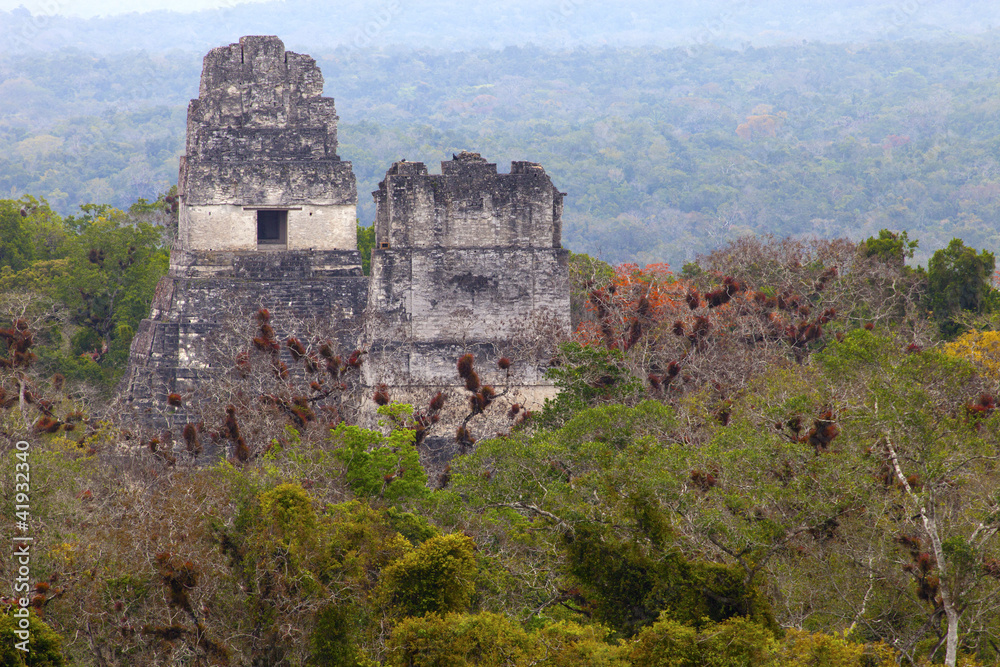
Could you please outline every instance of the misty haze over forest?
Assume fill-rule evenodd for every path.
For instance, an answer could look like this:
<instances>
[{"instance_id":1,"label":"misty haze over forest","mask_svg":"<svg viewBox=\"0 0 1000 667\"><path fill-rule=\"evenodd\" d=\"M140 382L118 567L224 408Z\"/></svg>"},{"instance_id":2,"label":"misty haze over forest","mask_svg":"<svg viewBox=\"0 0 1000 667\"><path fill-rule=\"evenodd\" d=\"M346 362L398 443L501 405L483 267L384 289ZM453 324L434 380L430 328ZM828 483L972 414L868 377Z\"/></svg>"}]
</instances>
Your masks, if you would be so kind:
<instances>
[{"instance_id":1,"label":"misty haze over forest","mask_svg":"<svg viewBox=\"0 0 1000 667\"><path fill-rule=\"evenodd\" d=\"M192 13L157 11L88 18L60 16L60 3L33 14L23 8L0 13L0 97L8 102L0 115L0 193L14 198L26 194L45 198L63 214L91 201L126 207L138 197L152 199L175 183L188 99L196 97L201 58L208 50L250 34L278 34L288 49L316 57L341 118L341 157L352 161L359 179L359 221L370 225L375 209L369 196L392 161L403 158L435 164L462 149L478 150L503 170L511 159L536 160L566 192L566 245L614 261L682 263L730 238L749 233L862 237L884 228L909 229L923 242L917 260L956 235L975 245L996 246L991 217L996 204L995 129L1000 8L995 2L839 2L833 10L818 2L600 3L578 0L465 3L455 0L318 3L305 0L238 4Z\"/></svg>"},{"instance_id":2,"label":"misty haze over forest","mask_svg":"<svg viewBox=\"0 0 1000 667\"><path fill-rule=\"evenodd\" d=\"M386 0L377 3L349 0L331 4L314 0L298 0L237 4L231 0L219 8L187 13L159 11L88 18L65 17L64 4L54 0L45 10L32 13L23 8L0 13L0 32L6 53L72 47L105 53L132 49L161 50L177 49L202 51L245 34L280 34L289 49L321 49L342 46L357 48L399 46L459 50L534 44L556 49L584 46L701 46L709 44L731 48L758 47L795 41L856 42L903 39L929 39L988 32L1000 26L1000 7L988 0L949 2L944 0L844 1L833 4L811 0L668 2L633 0L610 3L587 0L510 0L467 3L461 0ZM101 3L94 1L95 11L101 11Z\"/></svg>"}]
</instances>

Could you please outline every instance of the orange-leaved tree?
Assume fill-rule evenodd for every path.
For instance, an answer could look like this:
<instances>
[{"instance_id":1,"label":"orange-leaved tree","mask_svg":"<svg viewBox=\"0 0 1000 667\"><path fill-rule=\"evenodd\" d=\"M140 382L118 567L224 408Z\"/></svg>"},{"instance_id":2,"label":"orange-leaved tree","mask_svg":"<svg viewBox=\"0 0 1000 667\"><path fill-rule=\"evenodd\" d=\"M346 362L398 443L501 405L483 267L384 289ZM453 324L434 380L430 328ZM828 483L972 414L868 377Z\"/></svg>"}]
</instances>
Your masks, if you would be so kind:
<instances>
[{"instance_id":1,"label":"orange-leaved tree","mask_svg":"<svg viewBox=\"0 0 1000 667\"><path fill-rule=\"evenodd\" d=\"M593 318L581 323L575 334L577 343L620 351L634 374L646 378L653 392L674 391L679 385L701 379L728 386L749 376L754 368L785 358L802 363L811 350L822 344L829 324L838 316L835 308L818 309L819 295L839 276L836 266L824 270L808 292L796 292L788 288L759 290L731 276L709 275L711 282L676 277L666 264L652 264L643 269L633 264L618 265L611 280L591 286L587 307Z\"/></svg>"}]
</instances>

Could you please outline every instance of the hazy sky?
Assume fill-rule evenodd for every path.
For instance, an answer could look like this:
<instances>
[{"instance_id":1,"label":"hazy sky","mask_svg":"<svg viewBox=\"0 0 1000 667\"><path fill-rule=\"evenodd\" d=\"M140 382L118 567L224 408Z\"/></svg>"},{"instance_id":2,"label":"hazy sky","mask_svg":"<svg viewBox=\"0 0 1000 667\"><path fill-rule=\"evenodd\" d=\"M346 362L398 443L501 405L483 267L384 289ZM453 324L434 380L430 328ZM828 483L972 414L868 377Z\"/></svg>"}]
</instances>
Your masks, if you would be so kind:
<instances>
[{"instance_id":1,"label":"hazy sky","mask_svg":"<svg viewBox=\"0 0 1000 667\"><path fill-rule=\"evenodd\" d=\"M292 49L311 51L342 46L359 48L397 46L456 50L538 44L557 50L585 45L654 45L698 50L704 46L727 48L797 43L803 40L826 42L869 42L883 40L928 39L981 33L1000 25L1000 0L836 0L723 0L0 0L0 55L74 48L106 53L140 49L150 51L180 49L199 53L247 34L279 34ZM169 20L163 20L151 10L176 12Z\"/></svg>"},{"instance_id":2,"label":"hazy sky","mask_svg":"<svg viewBox=\"0 0 1000 667\"><path fill-rule=\"evenodd\" d=\"M88 17L165 9L182 12L233 6L261 0L0 0L0 11L10 11L22 5L34 15L60 15Z\"/></svg>"}]
</instances>

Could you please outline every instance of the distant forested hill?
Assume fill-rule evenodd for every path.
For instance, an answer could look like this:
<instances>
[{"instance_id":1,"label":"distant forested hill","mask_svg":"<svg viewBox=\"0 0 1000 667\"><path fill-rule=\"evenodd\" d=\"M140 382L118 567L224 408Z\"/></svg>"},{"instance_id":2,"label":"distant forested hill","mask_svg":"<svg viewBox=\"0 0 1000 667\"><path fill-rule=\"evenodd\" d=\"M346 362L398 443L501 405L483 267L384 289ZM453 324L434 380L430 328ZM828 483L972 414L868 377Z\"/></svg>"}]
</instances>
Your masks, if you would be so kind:
<instances>
[{"instance_id":1,"label":"distant forested hill","mask_svg":"<svg viewBox=\"0 0 1000 667\"><path fill-rule=\"evenodd\" d=\"M556 51L528 45L485 50L315 48L309 51L319 61L342 118L340 156L352 161L359 179L360 221L368 224L375 214L369 194L394 159L423 160L431 166L464 148L479 151L505 169L512 158L540 161L567 196L564 239L567 246L611 261L668 262L676 266L745 232L866 238L885 228L907 231L921 242L918 261L957 236L973 247L999 248L1000 170L1000 36L946 40L881 42L864 45L797 44L732 50L700 44L695 48L583 47ZM138 197L152 198L175 182L188 100L196 95L203 50L99 54L75 49L0 58L0 196L41 196L65 214L86 201L126 206Z\"/></svg>"},{"instance_id":2,"label":"distant forested hill","mask_svg":"<svg viewBox=\"0 0 1000 667\"><path fill-rule=\"evenodd\" d=\"M807 41L854 43L903 39L928 39L982 33L1000 26L1000 7L992 0L842 0L834 4L820 0L708 0L697 2L663 2L659 0L618 0L612 3L581 0L341 0L333 4L322 0L276 0L240 4L230 0L219 8L192 13L161 11L83 18L55 15L64 9L61 3L51 3L48 10L34 16L24 9L0 13L0 52L9 54L74 47L104 54L140 49L160 52L178 48L200 52L244 34L279 34L291 49L308 51L339 46L362 49L397 46L455 51L536 44L563 49L594 45L684 47L696 50L710 44L727 47L760 46Z\"/></svg>"}]
</instances>

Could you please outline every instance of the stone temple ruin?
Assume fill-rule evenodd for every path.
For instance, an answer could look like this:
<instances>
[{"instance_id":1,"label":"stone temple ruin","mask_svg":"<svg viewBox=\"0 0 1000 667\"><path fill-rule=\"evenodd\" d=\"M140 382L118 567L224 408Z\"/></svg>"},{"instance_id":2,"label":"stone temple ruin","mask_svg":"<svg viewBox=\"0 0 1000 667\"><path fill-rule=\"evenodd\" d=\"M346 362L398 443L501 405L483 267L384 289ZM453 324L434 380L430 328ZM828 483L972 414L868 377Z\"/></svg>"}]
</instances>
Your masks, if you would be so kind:
<instances>
[{"instance_id":1,"label":"stone temple ruin","mask_svg":"<svg viewBox=\"0 0 1000 667\"><path fill-rule=\"evenodd\" d=\"M497 174L497 167L476 154L464 153L441 165L441 175L429 175L424 163L396 162L390 169L374 194L377 206L367 321L362 345L373 353L369 368L375 379L397 387L455 383L455 358L472 351L481 359L495 358L504 352L536 362L522 369L521 383L546 386L532 348L539 331L567 331L569 327L568 252L560 247L562 195L537 163L513 162L510 174ZM506 350L495 349L500 341L512 347Z\"/></svg>"},{"instance_id":2,"label":"stone temple ruin","mask_svg":"<svg viewBox=\"0 0 1000 667\"><path fill-rule=\"evenodd\" d=\"M189 106L185 155L180 160L178 237L171 254L169 274L158 284L149 318L143 321L132 345L129 369L122 388L126 401L139 410L164 401L168 393L192 391L214 366L233 361L213 357L210 342L225 318L248 317L265 306L277 322L320 323L345 353L357 348L368 352L363 383L372 387L385 382L401 399L417 388L458 386L454 360L471 351L484 368L506 353L519 361L518 388L529 402L552 394L553 388L542 375L549 356L543 341L569 331L568 252L560 247L562 195L537 163L514 162L506 175L475 153L460 153L433 176L421 162L395 162L374 195L378 207L370 278L363 275L356 234L356 184L351 165L337 155L337 118L333 99L322 96L323 78L313 58L286 51L277 36L249 36L205 56L198 97ZM282 335L307 335L290 329Z\"/></svg>"}]
</instances>

